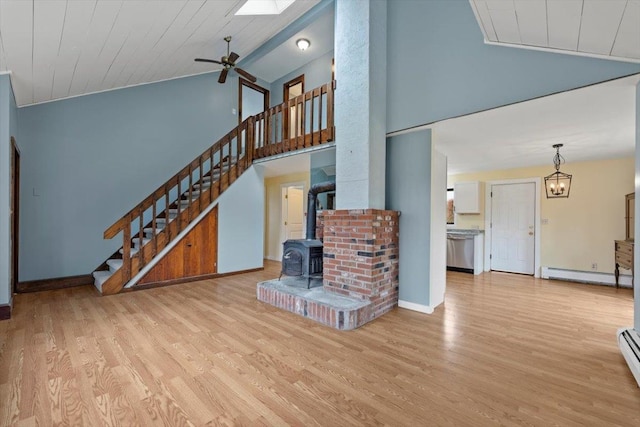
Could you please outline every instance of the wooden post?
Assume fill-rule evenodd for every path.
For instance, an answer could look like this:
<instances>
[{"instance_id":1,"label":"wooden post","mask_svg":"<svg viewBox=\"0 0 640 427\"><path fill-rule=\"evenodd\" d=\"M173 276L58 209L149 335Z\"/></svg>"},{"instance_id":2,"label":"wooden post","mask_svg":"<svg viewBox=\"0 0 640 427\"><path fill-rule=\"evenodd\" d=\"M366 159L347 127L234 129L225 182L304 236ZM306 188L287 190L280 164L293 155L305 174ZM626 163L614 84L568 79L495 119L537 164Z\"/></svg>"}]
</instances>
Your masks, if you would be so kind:
<instances>
[{"instance_id":1,"label":"wooden post","mask_svg":"<svg viewBox=\"0 0 640 427\"><path fill-rule=\"evenodd\" d=\"M122 272L123 284L129 281L131 277L131 227L130 218L127 218L126 224L123 230L123 261Z\"/></svg>"},{"instance_id":2,"label":"wooden post","mask_svg":"<svg viewBox=\"0 0 640 427\"><path fill-rule=\"evenodd\" d=\"M328 141L334 140L334 97L335 81L328 84L327 97L327 123L328 137Z\"/></svg>"}]
</instances>

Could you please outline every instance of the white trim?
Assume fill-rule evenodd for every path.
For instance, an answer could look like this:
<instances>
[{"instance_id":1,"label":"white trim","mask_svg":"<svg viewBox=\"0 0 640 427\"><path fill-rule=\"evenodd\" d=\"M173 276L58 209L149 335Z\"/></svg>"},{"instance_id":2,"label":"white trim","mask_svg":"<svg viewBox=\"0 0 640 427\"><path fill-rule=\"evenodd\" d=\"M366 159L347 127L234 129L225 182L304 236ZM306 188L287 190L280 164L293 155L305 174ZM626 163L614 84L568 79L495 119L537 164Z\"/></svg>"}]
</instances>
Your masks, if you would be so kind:
<instances>
[{"instance_id":1,"label":"white trim","mask_svg":"<svg viewBox=\"0 0 640 427\"><path fill-rule=\"evenodd\" d=\"M621 335L625 332L628 332L633 345L637 348L640 344L640 337L636 331L630 327L628 328L621 328L617 330L617 333L619 348L634 377L640 387L640 363L638 359L639 355L636 349L632 348L625 338Z\"/></svg>"},{"instance_id":2,"label":"white trim","mask_svg":"<svg viewBox=\"0 0 640 427\"><path fill-rule=\"evenodd\" d=\"M505 180L487 181L485 188L485 232L484 271L490 271L491 267L490 257L491 253L491 212L492 208L491 187L497 185L527 183L535 183L535 209L534 228L535 232L534 241L534 277L540 278L540 259L541 261L540 249L541 245L540 240L541 232L540 228L541 220L540 206L541 188L541 177L532 177L534 178L513 179Z\"/></svg>"},{"instance_id":3,"label":"white trim","mask_svg":"<svg viewBox=\"0 0 640 427\"><path fill-rule=\"evenodd\" d=\"M265 256L264 258L271 261L275 261L279 262L282 260L275 257L266 255Z\"/></svg>"},{"instance_id":4,"label":"white trim","mask_svg":"<svg viewBox=\"0 0 640 427\"><path fill-rule=\"evenodd\" d=\"M434 308L430 306L410 302L401 300L399 300L398 303L398 307L427 314L431 314L434 312Z\"/></svg>"},{"instance_id":5,"label":"white trim","mask_svg":"<svg viewBox=\"0 0 640 427\"><path fill-rule=\"evenodd\" d=\"M485 37L484 43L488 45L508 47L515 48L561 54L565 54L575 56L579 56L599 59L612 60L621 62L640 63L640 59L614 56L568 50L534 46L528 45L524 45L501 42L496 42L488 40Z\"/></svg>"},{"instance_id":6,"label":"white trim","mask_svg":"<svg viewBox=\"0 0 640 427\"><path fill-rule=\"evenodd\" d=\"M554 279L572 281L583 283L596 284L611 286L615 286L615 278L614 274L610 273L586 271L572 270L549 267L542 267L542 279ZM632 288L632 276L628 274L620 274L619 281L620 287Z\"/></svg>"},{"instance_id":7,"label":"white trim","mask_svg":"<svg viewBox=\"0 0 640 427\"><path fill-rule=\"evenodd\" d=\"M8 70L4 71L0 71L0 75L12 75L12 71L11 70Z\"/></svg>"},{"instance_id":8,"label":"white trim","mask_svg":"<svg viewBox=\"0 0 640 427\"><path fill-rule=\"evenodd\" d=\"M158 83L185 78L197 76L205 74L220 72L222 70L218 70L214 71L210 71L182 76L173 77L165 79L149 82L145 82L121 87L113 88L91 92L59 98L38 102L31 103L18 106L18 108L22 108L54 102L66 100L80 97L108 92L125 89L152 84Z\"/></svg>"}]
</instances>

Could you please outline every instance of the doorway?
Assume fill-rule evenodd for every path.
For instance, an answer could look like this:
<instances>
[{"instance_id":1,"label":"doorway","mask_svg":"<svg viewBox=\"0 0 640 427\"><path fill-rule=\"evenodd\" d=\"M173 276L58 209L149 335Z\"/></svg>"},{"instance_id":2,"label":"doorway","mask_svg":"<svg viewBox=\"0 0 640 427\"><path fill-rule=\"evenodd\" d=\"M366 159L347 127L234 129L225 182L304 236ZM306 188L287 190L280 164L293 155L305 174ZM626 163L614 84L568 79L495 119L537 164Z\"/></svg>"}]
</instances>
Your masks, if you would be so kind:
<instances>
[{"instance_id":1,"label":"doorway","mask_svg":"<svg viewBox=\"0 0 640 427\"><path fill-rule=\"evenodd\" d=\"M485 228L487 232L485 246L485 266L487 271L491 270L540 276L539 260L540 246L539 219L540 205L540 178L487 182L488 186L485 219L487 223Z\"/></svg>"},{"instance_id":2,"label":"doorway","mask_svg":"<svg viewBox=\"0 0 640 427\"><path fill-rule=\"evenodd\" d=\"M295 183L293 184L283 184L281 187L281 226L280 241L283 242L290 239L303 239L305 232L304 192L304 183ZM282 246L279 249L279 258L282 259Z\"/></svg>"},{"instance_id":3,"label":"doorway","mask_svg":"<svg viewBox=\"0 0 640 427\"><path fill-rule=\"evenodd\" d=\"M238 110L239 124L241 124L247 117L254 116L268 109L270 101L270 91L264 88L243 78L239 78L239 89Z\"/></svg>"},{"instance_id":4,"label":"doorway","mask_svg":"<svg viewBox=\"0 0 640 427\"><path fill-rule=\"evenodd\" d=\"M267 110L268 110L270 102L270 91L250 81L240 77L239 80L238 118L238 125L240 125L243 121L249 117L257 115ZM254 130L254 141L258 141L258 126ZM244 149L245 144L244 137L243 138L242 145ZM256 149L255 145L252 149Z\"/></svg>"},{"instance_id":5,"label":"doorway","mask_svg":"<svg viewBox=\"0 0 640 427\"><path fill-rule=\"evenodd\" d=\"M283 139L288 139L291 137L297 137L303 135L303 128L304 118L298 112L304 111L302 103L298 103L288 107L288 114L283 114L284 124L283 128L284 132ZM304 74L297 77L283 84L283 102L287 103L291 100L303 94L304 94Z\"/></svg>"},{"instance_id":6,"label":"doorway","mask_svg":"<svg viewBox=\"0 0 640 427\"><path fill-rule=\"evenodd\" d=\"M19 263L19 226L20 174L20 152L16 144L15 137L11 136L11 172L10 205L11 249L12 253L11 260L11 284L13 294L17 291L19 277L18 273Z\"/></svg>"}]
</instances>

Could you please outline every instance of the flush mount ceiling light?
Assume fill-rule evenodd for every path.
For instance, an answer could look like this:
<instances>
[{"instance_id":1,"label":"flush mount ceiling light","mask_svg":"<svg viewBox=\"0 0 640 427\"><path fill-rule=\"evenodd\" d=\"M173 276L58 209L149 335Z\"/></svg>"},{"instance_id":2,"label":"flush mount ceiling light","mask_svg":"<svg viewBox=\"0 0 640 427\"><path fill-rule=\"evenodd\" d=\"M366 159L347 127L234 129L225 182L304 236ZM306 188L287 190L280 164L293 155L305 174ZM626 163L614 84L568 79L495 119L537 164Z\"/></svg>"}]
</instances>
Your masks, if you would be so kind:
<instances>
[{"instance_id":1,"label":"flush mount ceiling light","mask_svg":"<svg viewBox=\"0 0 640 427\"><path fill-rule=\"evenodd\" d=\"M557 171L543 178L545 179L546 194L547 198L568 198L572 179L572 175L567 174L560 171L560 165L565 163L564 157L559 154L559 150L564 144L556 144L552 147L556 149L556 154L553 159L553 162L556 170Z\"/></svg>"},{"instance_id":2,"label":"flush mount ceiling light","mask_svg":"<svg viewBox=\"0 0 640 427\"><path fill-rule=\"evenodd\" d=\"M307 39L303 38L296 40L296 44L299 49L303 51L310 47L310 41Z\"/></svg>"}]
</instances>

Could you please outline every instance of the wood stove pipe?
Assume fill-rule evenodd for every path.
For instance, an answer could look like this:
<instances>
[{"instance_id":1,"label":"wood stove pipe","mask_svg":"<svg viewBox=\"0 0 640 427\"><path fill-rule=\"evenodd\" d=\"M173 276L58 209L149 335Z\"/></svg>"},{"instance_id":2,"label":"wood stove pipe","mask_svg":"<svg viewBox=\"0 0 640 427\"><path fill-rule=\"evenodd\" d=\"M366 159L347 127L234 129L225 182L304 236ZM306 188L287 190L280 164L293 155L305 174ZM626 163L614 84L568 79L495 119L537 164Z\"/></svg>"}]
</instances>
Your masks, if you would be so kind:
<instances>
[{"instance_id":1,"label":"wood stove pipe","mask_svg":"<svg viewBox=\"0 0 640 427\"><path fill-rule=\"evenodd\" d=\"M312 240L316 238L316 200L318 194L335 190L335 182L324 182L315 184L309 189L308 196L306 239L308 240Z\"/></svg>"}]
</instances>

